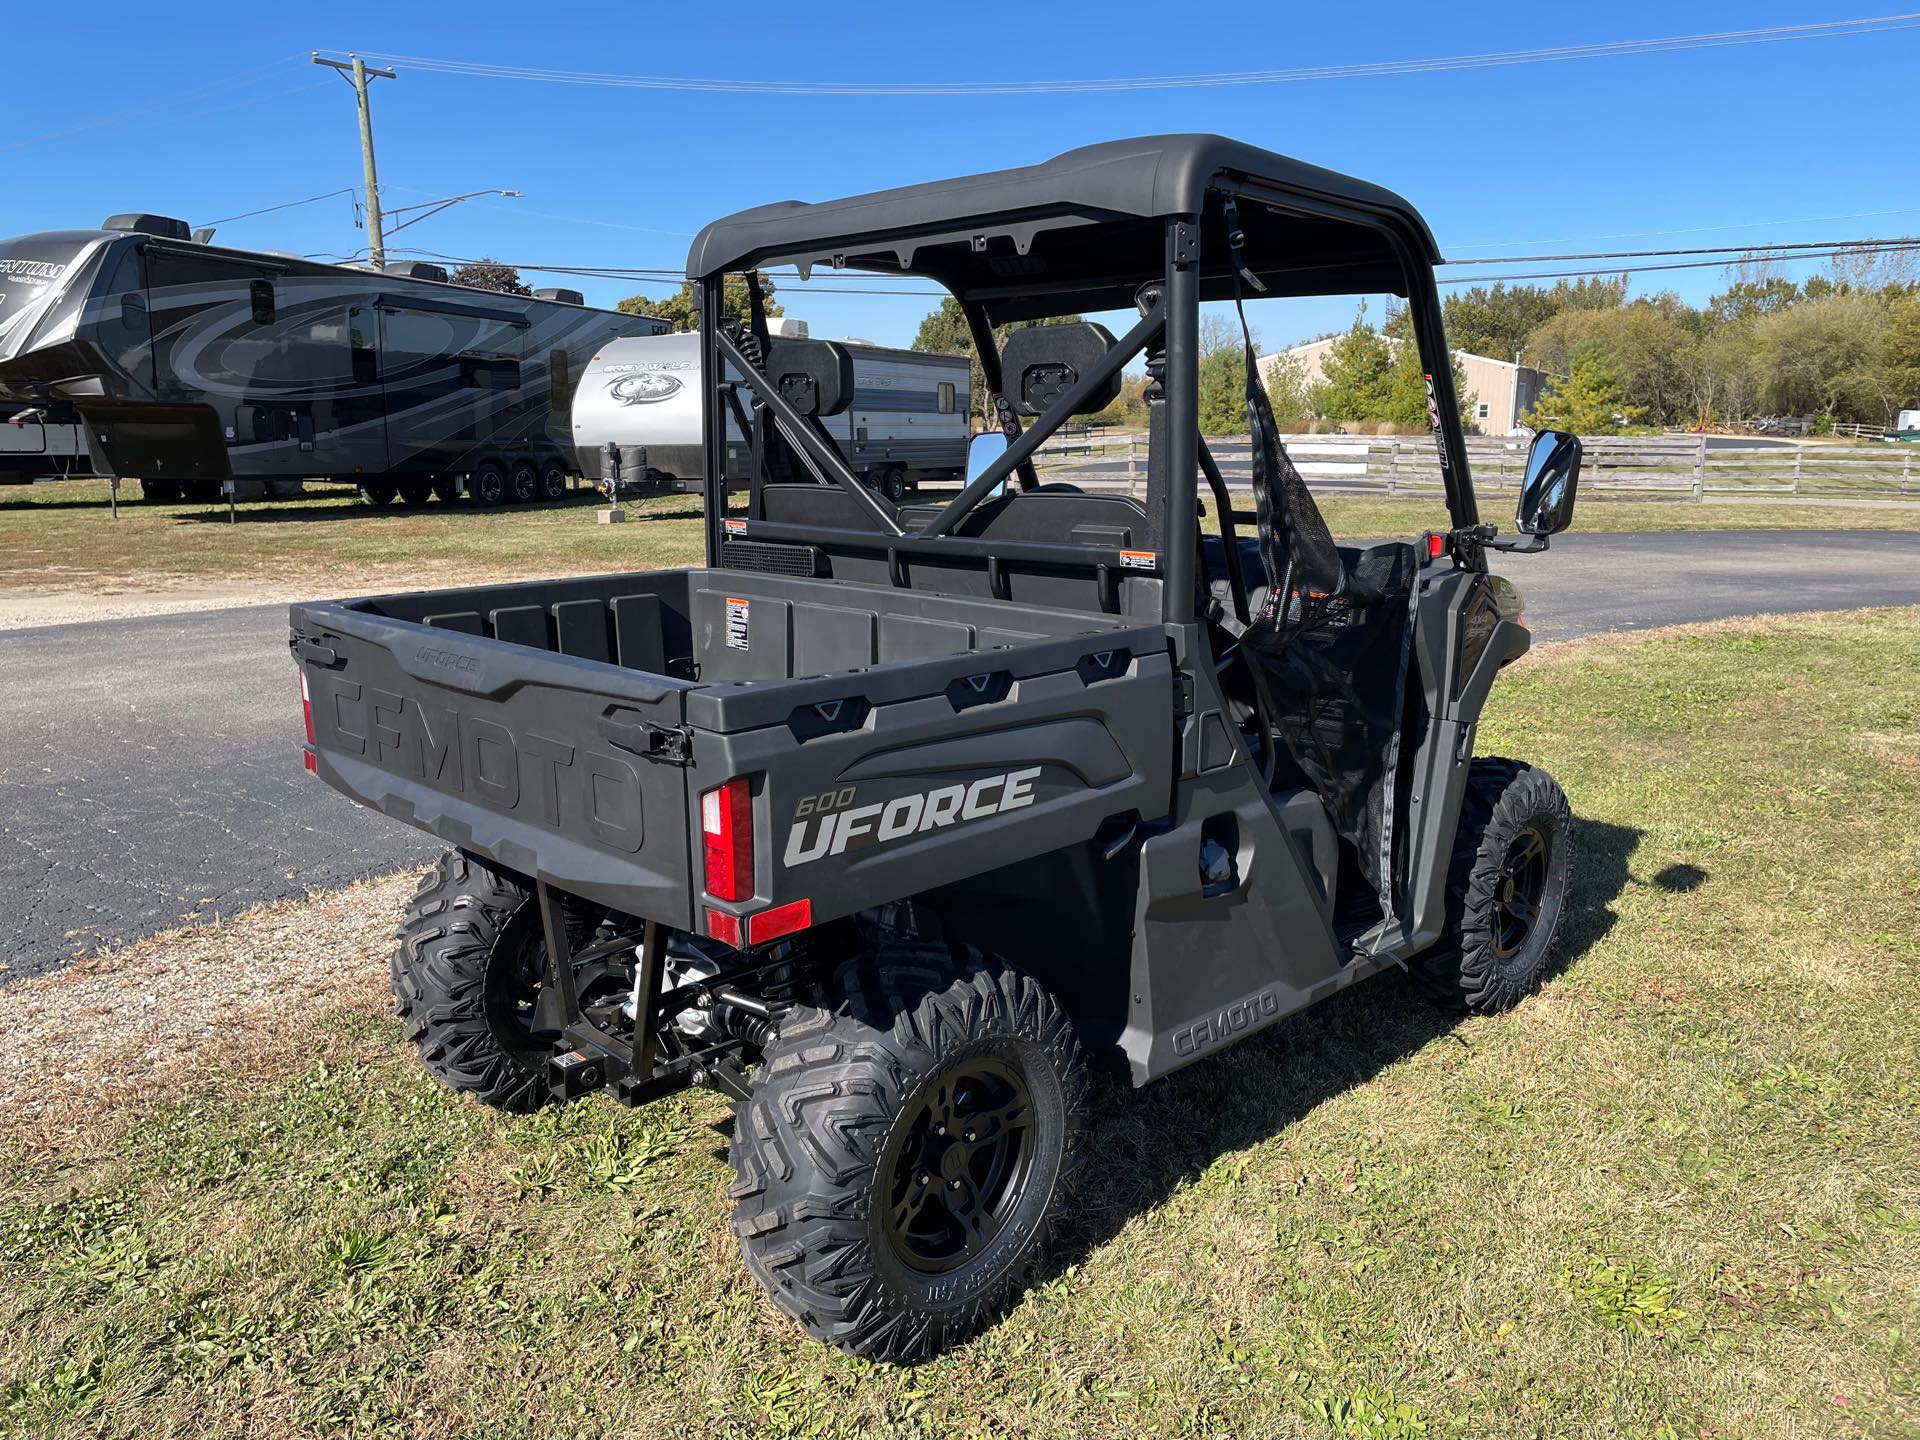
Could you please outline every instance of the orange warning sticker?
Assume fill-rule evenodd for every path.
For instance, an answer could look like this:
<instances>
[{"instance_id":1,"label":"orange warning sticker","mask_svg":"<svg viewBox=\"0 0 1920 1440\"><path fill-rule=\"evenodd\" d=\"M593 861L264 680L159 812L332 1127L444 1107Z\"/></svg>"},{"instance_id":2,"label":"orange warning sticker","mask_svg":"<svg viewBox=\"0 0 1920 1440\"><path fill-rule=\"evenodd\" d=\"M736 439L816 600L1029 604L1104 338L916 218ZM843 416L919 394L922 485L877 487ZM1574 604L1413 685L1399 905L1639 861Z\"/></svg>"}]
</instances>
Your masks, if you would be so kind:
<instances>
[{"instance_id":1,"label":"orange warning sticker","mask_svg":"<svg viewBox=\"0 0 1920 1440\"><path fill-rule=\"evenodd\" d=\"M1149 550L1132 550L1124 549L1119 552L1122 566L1129 569L1146 570L1156 570L1158 563L1157 552Z\"/></svg>"}]
</instances>

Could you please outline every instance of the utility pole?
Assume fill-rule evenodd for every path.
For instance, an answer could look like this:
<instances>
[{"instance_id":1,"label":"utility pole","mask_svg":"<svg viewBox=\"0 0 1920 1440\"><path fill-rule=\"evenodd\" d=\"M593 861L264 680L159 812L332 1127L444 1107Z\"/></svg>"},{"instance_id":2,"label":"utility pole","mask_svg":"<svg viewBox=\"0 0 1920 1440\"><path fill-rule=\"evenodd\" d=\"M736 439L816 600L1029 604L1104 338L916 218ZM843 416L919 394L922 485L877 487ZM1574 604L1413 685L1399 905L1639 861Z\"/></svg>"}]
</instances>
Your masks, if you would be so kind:
<instances>
[{"instance_id":1,"label":"utility pole","mask_svg":"<svg viewBox=\"0 0 1920 1440\"><path fill-rule=\"evenodd\" d=\"M313 63L335 69L348 79L356 91L367 203L370 261L375 270L383 268L385 263L384 240L371 122L368 91L369 81L378 78L397 78L392 68L369 69L360 56L350 55L349 62L327 59L314 52Z\"/></svg>"}]
</instances>

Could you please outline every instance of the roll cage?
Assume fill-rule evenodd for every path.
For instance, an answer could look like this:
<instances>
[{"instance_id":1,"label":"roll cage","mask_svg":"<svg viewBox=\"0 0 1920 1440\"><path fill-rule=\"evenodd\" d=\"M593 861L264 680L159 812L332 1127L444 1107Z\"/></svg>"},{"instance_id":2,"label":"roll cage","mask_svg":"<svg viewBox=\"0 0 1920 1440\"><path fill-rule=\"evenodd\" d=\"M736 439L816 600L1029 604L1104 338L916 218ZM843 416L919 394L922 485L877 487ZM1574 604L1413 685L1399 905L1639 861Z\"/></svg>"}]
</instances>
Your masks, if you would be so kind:
<instances>
[{"instance_id":1,"label":"roll cage","mask_svg":"<svg viewBox=\"0 0 1920 1440\"><path fill-rule=\"evenodd\" d=\"M1247 616L1235 529L1257 515L1234 507L1198 427L1199 307L1203 301L1387 291L1407 303L1429 393L1429 414L1454 530L1470 531L1478 521L1432 267L1440 258L1424 222L1405 200L1376 186L1216 136L1186 135L1119 141L1070 152L1035 166L816 204L783 202L713 222L694 240L687 268L700 300L708 564L725 565L730 540L808 547L884 561L886 576L905 587L915 563L984 570L990 592L1007 598L1009 568L1094 574L1102 608L1120 609L1119 577L1157 579L1159 619L1178 625L1196 620L1199 484L1203 476L1214 499L1236 603ZM861 483L812 415L765 372L771 339L756 271L777 264L925 278L945 286L965 314L1008 449L934 513L907 513ZM1077 533L1070 539L984 533L968 522L1003 484L1035 492L1034 452L1130 363L1144 356L1148 374L1149 446L1144 545ZM992 327L1008 321L1134 308L1140 320L1023 427L1009 398ZM841 491L831 516L773 518L764 505L764 485L783 448L795 459L788 473ZM724 442L728 415L754 442L754 477L745 522L728 516ZM743 327L723 307L725 281L744 274L752 313ZM1478 546L1458 545L1456 559L1480 569Z\"/></svg>"}]
</instances>

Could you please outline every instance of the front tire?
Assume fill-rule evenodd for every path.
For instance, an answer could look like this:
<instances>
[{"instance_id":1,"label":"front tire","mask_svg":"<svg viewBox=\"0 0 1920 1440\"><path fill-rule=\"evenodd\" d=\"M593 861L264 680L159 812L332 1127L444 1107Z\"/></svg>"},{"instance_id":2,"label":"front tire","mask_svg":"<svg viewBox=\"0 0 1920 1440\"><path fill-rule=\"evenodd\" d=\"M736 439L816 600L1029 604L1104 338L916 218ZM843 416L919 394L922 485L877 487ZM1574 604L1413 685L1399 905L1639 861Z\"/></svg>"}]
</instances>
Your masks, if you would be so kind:
<instances>
[{"instance_id":1,"label":"front tire","mask_svg":"<svg viewBox=\"0 0 1920 1440\"><path fill-rule=\"evenodd\" d=\"M546 963L546 943L533 891L512 875L465 851L450 850L426 873L409 904L390 966L390 979L405 1038L416 1046L421 1064L441 1082L499 1110L524 1114L550 1102L545 1066L553 1051L552 1037L534 1033L531 1023ZM594 917L570 904L567 914L570 938L576 945L591 928Z\"/></svg>"},{"instance_id":2,"label":"front tire","mask_svg":"<svg viewBox=\"0 0 1920 1440\"><path fill-rule=\"evenodd\" d=\"M738 1105L731 1156L735 1171L733 1225L747 1267L781 1309L814 1337L853 1355L900 1364L920 1361L969 1336L1021 1294L1068 1207L1080 1161L1090 1082L1070 1017L1037 981L971 952L918 943L894 945L844 966L816 1005L786 1011L750 1098Z\"/></svg>"},{"instance_id":3,"label":"front tire","mask_svg":"<svg viewBox=\"0 0 1920 1440\"><path fill-rule=\"evenodd\" d=\"M1419 962L1423 974L1474 1011L1492 1013L1508 1009L1539 988L1564 919L1573 859L1572 815L1565 793L1549 773L1520 761L1486 757L1473 762L1454 847L1447 894L1447 932L1439 949Z\"/></svg>"},{"instance_id":4,"label":"front tire","mask_svg":"<svg viewBox=\"0 0 1920 1440\"><path fill-rule=\"evenodd\" d=\"M176 481L140 479L139 483L144 501L152 503L178 503L182 497L182 486Z\"/></svg>"},{"instance_id":5,"label":"front tire","mask_svg":"<svg viewBox=\"0 0 1920 1440\"><path fill-rule=\"evenodd\" d=\"M557 502L565 499L567 495L568 472L566 466L558 459L549 459L540 467L539 475L540 499L549 502Z\"/></svg>"},{"instance_id":6,"label":"front tire","mask_svg":"<svg viewBox=\"0 0 1920 1440\"><path fill-rule=\"evenodd\" d=\"M369 482L358 485L359 494L363 501L374 506L387 506L393 502L398 492L398 487L394 483L380 482Z\"/></svg>"}]
</instances>

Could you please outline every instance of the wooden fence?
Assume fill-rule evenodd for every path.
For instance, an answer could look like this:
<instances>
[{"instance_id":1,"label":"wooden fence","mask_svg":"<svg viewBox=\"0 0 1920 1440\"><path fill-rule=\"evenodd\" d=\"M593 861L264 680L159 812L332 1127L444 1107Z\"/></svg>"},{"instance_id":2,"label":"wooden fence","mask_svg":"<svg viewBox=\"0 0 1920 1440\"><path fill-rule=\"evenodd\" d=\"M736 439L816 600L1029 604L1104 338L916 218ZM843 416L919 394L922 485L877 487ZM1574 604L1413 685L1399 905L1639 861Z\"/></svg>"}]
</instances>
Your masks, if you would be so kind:
<instances>
[{"instance_id":1,"label":"wooden fence","mask_svg":"<svg viewBox=\"0 0 1920 1440\"><path fill-rule=\"evenodd\" d=\"M1814 499L1920 499L1920 445L1714 444L1699 436L1608 436L1586 439L1580 485L1583 493L1697 502L1713 497L1793 496ZM1290 457L1317 492L1383 495L1424 494L1440 489L1440 473L1433 442L1425 437L1283 436ZM1144 435L1121 434L1090 440L1076 436L1071 449L1043 446L1038 461L1052 476L1080 483L1134 488L1145 481L1147 448ZM1524 473L1528 438L1471 436L1466 446L1477 491L1515 491ZM1250 474L1246 437L1214 437L1207 443L1230 483L1246 484Z\"/></svg>"}]
</instances>

